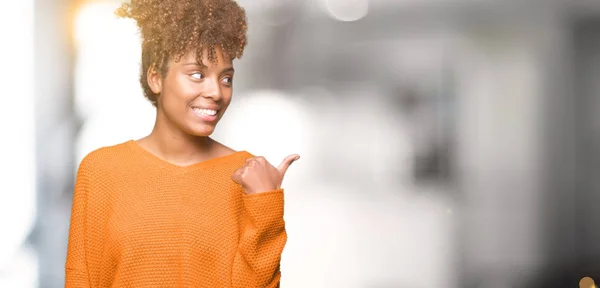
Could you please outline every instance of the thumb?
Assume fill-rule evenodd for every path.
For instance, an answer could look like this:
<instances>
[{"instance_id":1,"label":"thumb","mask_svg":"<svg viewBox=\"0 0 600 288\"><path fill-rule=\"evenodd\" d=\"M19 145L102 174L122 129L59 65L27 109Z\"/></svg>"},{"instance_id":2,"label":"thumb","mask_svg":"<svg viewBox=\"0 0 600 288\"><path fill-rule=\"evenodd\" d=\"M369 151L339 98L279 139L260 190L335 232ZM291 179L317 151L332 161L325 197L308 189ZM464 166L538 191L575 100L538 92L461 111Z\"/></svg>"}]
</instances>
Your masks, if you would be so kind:
<instances>
[{"instance_id":1,"label":"thumb","mask_svg":"<svg viewBox=\"0 0 600 288\"><path fill-rule=\"evenodd\" d=\"M243 186L243 182L241 177L243 172L243 169L241 168L237 170L232 174L231 178L236 184L241 185Z\"/></svg>"},{"instance_id":2,"label":"thumb","mask_svg":"<svg viewBox=\"0 0 600 288\"><path fill-rule=\"evenodd\" d=\"M293 154L288 156L287 156L277 168L282 175L283 176L284 176L287 170L292 163L300 158L301 157L297 154Z\"/></svg>"}]
</instances>

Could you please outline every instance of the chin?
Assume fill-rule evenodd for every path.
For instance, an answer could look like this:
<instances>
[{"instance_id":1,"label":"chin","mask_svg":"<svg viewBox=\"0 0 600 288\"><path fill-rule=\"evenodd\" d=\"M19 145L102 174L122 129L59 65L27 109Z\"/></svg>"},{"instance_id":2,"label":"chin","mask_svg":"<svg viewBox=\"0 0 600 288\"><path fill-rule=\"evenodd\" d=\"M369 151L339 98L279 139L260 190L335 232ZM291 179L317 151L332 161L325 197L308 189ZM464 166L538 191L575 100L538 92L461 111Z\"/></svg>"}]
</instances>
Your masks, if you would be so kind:
<instances>
[{"instance_id":1,"label":"chin","mask_svg":"<svg viewBox=\"0 0 600 288\"><path fill-rule=\"evenodd\" d=\"M196 124L194 125L190 125L188 130L187 133L194 136L201 137L206 137L212 135L215 129L215 126L209 125L200 125Z\"/></svg>"}]
</instances>

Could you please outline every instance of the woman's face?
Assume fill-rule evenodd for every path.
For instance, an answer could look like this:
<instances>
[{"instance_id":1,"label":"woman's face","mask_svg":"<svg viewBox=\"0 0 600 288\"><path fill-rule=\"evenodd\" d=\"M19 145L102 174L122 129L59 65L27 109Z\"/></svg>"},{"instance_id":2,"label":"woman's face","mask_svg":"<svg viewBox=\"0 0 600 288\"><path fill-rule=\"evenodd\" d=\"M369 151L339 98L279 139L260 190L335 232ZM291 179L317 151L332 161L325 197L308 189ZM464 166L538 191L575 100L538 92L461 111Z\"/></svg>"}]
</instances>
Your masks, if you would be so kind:
<instances>
[{"instance_id":1,"label":"woman's face","mask_svg":"<svg viewBox=\"0 0 600 288\"><path fill-rule=\"evenodd\" d=\"M178 62L170 61L167 75L163 78L152 70L148 76L150 86L159 96L157 100L158 115L186 134L197 136L208 136L212 134L218 122L225 112L231 101L232 95L232 83L234 71L232 60L225 58L220 48L216 48L217 64L207 61L207 52L203 52L202 62L205 66L198 65L194 52L186 53Z\"/></svg>"}]
</instances>

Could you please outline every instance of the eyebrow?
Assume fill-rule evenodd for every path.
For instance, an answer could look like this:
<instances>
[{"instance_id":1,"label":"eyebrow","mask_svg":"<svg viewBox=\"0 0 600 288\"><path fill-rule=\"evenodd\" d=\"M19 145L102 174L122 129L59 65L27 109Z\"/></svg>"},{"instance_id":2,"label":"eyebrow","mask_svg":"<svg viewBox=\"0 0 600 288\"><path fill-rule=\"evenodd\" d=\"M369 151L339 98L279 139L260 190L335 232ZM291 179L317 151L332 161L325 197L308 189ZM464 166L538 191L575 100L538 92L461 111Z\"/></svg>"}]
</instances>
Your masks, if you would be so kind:
<instances>
[{"instance_id":1,"label":"eyebrow","mask_svg":"<svg viewBox=\"0 0 600 288\"><path fill-rule=\"evenodd\" d=\"M232 67L226 67L219 73L222 74L228 72L235 72L235 69ZM183 66L193 66L202 67L205 65L200 65L199 63L195 62L191 62L189 63L183 64Z\"/></svg>"},{"instance_id":2,"label":"eyebrow","mask_svg":"<svg viewBox=\"0 0 600 288\"><path fill-rule=\"evenodd\" d=\"M196 62L192 62L188 63L182 65L184 66L193 66L191 65L196 66L200 67L203 66Z\"/></svg>"},{"instance_id":3,"label":"eyebrow","mask_svg":"<svg viewBox=\"0 0 600 288\"><path fill-rule=\"evenodd\" d=\"M229 72L235 72L235 69L232 67L228 67L224 69L221 71L221 74Z\"/></svg>"}]
</instances>

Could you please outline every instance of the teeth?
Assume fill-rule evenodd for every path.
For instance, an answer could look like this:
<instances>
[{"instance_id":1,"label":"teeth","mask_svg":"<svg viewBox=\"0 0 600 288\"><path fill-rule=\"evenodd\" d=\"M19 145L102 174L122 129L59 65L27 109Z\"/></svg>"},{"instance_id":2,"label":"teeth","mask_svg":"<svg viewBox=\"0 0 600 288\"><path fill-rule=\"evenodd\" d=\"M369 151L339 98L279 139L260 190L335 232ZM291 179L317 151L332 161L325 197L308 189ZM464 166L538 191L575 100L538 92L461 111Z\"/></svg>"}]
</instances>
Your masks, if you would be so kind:
<instances>
[{"instance_id":1,"label":"teeth","mask_svg":"<svg viewBox=\"0 0 600 288\"><path fill-rule=\"evenodd\" d=\"M206 109L193 108L196 113L198 113L210 116L214 116L217 112L216 110Z\"/></svg>"}]
</instances>

